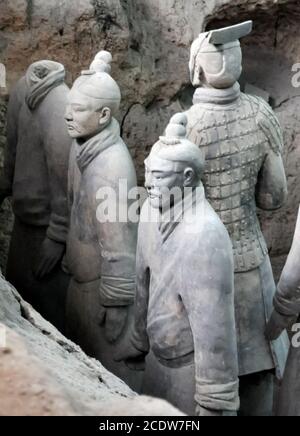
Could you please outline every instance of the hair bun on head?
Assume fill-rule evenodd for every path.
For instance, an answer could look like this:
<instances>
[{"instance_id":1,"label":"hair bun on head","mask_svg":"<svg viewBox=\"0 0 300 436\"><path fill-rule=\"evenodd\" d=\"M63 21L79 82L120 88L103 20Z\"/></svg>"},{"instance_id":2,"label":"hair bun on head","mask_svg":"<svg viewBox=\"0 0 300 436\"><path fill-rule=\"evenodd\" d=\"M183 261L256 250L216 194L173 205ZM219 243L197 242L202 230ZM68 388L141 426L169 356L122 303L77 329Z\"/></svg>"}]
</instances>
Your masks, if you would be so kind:
<instances>
[{"instance_id":1,"label":"hair bun on head","mask_svg":"<svg viewBox=\"0 0 300 436\"><path fill-rule=\"evenodd\" d=\"M182 139L186 138L186 132L187 134L186 128L188 120L187 121L187 116L183 113L178 113L172 117L166 129L166 138L168 138L172 139L173 138Z\"/></svg>"},{"instance_id":2,"label":"hair bun on head","mask_svg":"<svg viewBox=\"0 0 300 436\"><path fill-rule=\"evenodd\" d=\"M112 57L111 53L107 51L100 51L95 57L93 61L90 66L90 70L93 72L98 73L105 73L109 74L111 73L111 69Z\"/></svg>"}]
</instances>

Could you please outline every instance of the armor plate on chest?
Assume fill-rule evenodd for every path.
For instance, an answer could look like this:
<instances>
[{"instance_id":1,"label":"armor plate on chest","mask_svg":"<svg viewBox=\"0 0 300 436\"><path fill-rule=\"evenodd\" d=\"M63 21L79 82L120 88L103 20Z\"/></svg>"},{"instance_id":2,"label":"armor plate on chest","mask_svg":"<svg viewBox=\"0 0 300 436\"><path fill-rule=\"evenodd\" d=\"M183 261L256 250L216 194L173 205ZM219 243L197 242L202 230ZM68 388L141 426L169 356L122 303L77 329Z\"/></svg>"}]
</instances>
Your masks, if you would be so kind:
<instances>
[{"instance_id":1,"label":"armor plate on chest","mask_svg":"<svg viewBox=\"0 0 300 436\"><path fill-rule=\"evenodd\" d=\"M203 180L207 198L227 228L233 244L236 272L242 272L254 269L261 265L268 251L264 238L262 234L256 212L255 191L259 173L266 155L266 149L267 145L266 138L257 123L257 107L249 96L242 94L235 102L229 105L195 104L188 113L188 138L203 150L206 162Z\"/></svg>"}]
</instances>

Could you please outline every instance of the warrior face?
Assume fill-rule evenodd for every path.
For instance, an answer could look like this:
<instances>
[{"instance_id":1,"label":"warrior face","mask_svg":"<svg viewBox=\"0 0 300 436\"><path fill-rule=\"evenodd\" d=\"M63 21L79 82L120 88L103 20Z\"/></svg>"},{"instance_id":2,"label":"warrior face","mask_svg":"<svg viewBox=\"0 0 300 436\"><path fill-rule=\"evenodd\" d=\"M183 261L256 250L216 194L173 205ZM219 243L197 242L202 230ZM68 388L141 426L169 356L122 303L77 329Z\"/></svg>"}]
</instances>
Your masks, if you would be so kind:
<instances>
[{"instance_id":1,"label":"warrior face","mask_svg":"<svg viewBox=\"0 0 300 436\"><path fill-rule=\"evenodd\" d=\"M65 117L70 136L74 138L82 138L87 139L96 135L108 126L112 118L119 108L121 100L121 95L119 87L112 77L106 72L99 72L90 70L83 73L75 82L69 95L69 102ZM104 63L104 59L101 58L100 66L96 64L96 68L109 70L110 66Z\"/></svg>"},{"instance_id":2,"label":"warrior face","mask_svg":"<svg viewBox=\"0 0 300 436\"><path fill-rule=\"evenodd\" d=\"M165 211L174 206L177 202L182 201L184 194L184 188L194 186L196 177L194 169L181 162L173 162L163 159L152 153L145 162L146 174L146 179L145 186L147 190L150 203L153 208Z\"/></svg>"},{"instance_id":3,"label":"warrior face","mask_svg":"<svg viewBox=\"0 0 300 436\"><path fill-rule=\"evenodd\" d=\"M85 95L81 93L74 87L69 94L68 103L69 103L66 110L65 118L69 134L73 138L82 138L87 139L96 135L102 131L109 123L112 117L112 113L110 108L101 106L101 101Z\"/></svg>"}]
</instances>

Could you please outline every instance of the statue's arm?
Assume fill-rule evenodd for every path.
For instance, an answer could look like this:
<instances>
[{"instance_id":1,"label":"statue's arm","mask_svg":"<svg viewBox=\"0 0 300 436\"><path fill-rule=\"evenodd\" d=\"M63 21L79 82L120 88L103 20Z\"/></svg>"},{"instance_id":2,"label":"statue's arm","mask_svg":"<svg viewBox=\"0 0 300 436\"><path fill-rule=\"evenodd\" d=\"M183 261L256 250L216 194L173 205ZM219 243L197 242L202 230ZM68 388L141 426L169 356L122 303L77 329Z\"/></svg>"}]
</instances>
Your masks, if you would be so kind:
<instances>
[{"instance_id":1,"label":"statue's arm","mask_svg":"<svg viewBox=\"0 0 300 436\"><path fill-rule=\"evenodd\" d=\"M71 143L71 139L68 134L64 119L65 106L66 102L65 95L62 95L61 101L52 102L55 109L47 119L42 118L43 124L43 143L48 172L49 190L51 209L51 214L50 221L47 232L47 237L56 242L65 244L68 230L69 217L68 198L68 171Z\"/></svg>"},{"instance_id":2,"label":"statue's arm","mask_svg":"<svg viewBox=\"0 0 300 436\"><path fill-rule=\"evenodd\" d=\"M145 244L149 243L145 240L144 233L144 229L140 226L138 243L136 265L136 290L134 316L134 326L132 334L131 341L135 348L145 354L149 353L149 341L147 331L148 308L150 284L150 270L145 260L144 256Z\"/></svg>"},{"instance_id":3,"label":"statue's arm","mask_svg":"<svg viewBox=\"0 0 300 436\"><path fill-rule=\"evenodd\" d=\"M119 349L115 356L115 360L120 361L125 361L129 367L137 369L134 364L137 359L143 361L145 357L149 352L150 348L149 340L147 330L148 309L149 297L150 273L144 254L145 246L149 241L145 241L144 232L140 224L137 249L136 262L136 287L134 307L134 317L129 338Z\"/></svg>"},{"instance_id":4,"label":"statue's arm","mask_svg":"<svg viewBox=\"0 0 300 436\"><path fill-rule=\"evenodd\" d=\"M258 207L264 210L276 210L282 207L287 197L287 182L282 157L281 155L276 153L272 150L269 150L259 174L256 189L256 203Z\"/></svg>"},{"instance_id":5,"label":"statue's arm","mask_svg":"<svg viewBox=\"0 0 300 436\"><path fill-rule=\"evenodd\" d=\"M135 269L137 237L137 224L130 221L122 222L118 219L118 212L121 207L124 209L130 205L127 199L120 199L116 188L116 184L110 179L111 175L105 176L105 169L100 176L98 169L96 170L93 179L89 181L93 186L92 190L93 194L90 200L94 205L92 208L94 215L92 219L96 228L101 255L100 288L100 302L105 307L114 307L129 306L134 303L135 291L135 282L136 276ZM102 210L103 200L100 194L101 189L98 188L103 188L108 194L109 201L111 206L111 217L106 217L99 212ZM110 164L106 163L109 169Z\"/></svg>"},{"instance_id":6,"label":"statue's arm","mask_svg":"<svg viewBox=\"0 0 300 436\"><path fill-rule=\"evenodd\" d=\"M298 315L300 312L300 270L299 266L300 252L300 211L299 211L295 234L294 237L292 247L283 271L278 285L278 289L274 301L275 309L281 314L289 316Z\"/></svg>"},{"instance_id":7,"label":"statue's arm","mask_svg":"<svg viewBox=\"0 0 300 436\"><path fill-rule=\"evenodd\" d=\"M278 285L276 294L274 298L274 309L267 326L266 331L266 337L271 341L276 340L284 330L290 327L300 313L300 271L299 267L300 249L300 212L299 212L297 224L292 247Z\"/></svg>"},{"instance_id":8,"label":"statue's arm","mask_svg":"<svg viewBox=\"0 0 300 436\"><path fill-rule=\"evenodd\" d=\"M184 275L184 291L182 296L189 318L194 339L195 355L196 389L196 399L200 415L213 414L235 414L239 407L238 382L238 365L236 335L234 313L233 268L232 249L228 236L216 233L214 237L210 231L210 236L203 235L203 246L208 239L210 244L199 249L199 256L195 252L188 263L189 267ZM194 244L190 244L188 251Z\"/></svg>"},{"instance_id":9,"label":"statue's arm","mask_svg":"<svg viewBox=\"0 0 300 436\"><path fill-rule=\"evenodd\" d=\"M65 104L66 102L65 96L61 94L62 101L53 100L47 103L46 111L41 110L39 114L40 118L41 134L43 150L47 166L50 205L51 209L49 225L39 255L39 262L35 272L36 278L41 279L51 272L61 261L64 255L69 221L68 198L68 170L71 139L68 134L64 121Z\"/></svg>"},{"instance_id":10,"label":"statue's arm","mask_svg":"<svg viewBox=\"0 0 300 436\"><path fill-rule=\"evenodd\" d=\"M283 153L284 143L281 128L278 120L275 114L269 105L262 100L257 98L258 105L259 109L257 117L257 122L263 136L267 145L265 152L265 158L259 174L256 189L256 198L257 206L264 210L275 210L282 207L287 197L287 183L282 155Z\"/></svg>"},{"instance_id":11,"label":"statue's arm","mask_svg":"<svg viewBox=\"0 0 300 436\"><path fill-rule=\"evenodd\" d=\"M68 169L68 198L67 196L68 204L68 213L70 216L70 214L74 200L74 183L75 177L76 157L76 148L74 143L71 147Z\"/></svg>"}]
</instances>

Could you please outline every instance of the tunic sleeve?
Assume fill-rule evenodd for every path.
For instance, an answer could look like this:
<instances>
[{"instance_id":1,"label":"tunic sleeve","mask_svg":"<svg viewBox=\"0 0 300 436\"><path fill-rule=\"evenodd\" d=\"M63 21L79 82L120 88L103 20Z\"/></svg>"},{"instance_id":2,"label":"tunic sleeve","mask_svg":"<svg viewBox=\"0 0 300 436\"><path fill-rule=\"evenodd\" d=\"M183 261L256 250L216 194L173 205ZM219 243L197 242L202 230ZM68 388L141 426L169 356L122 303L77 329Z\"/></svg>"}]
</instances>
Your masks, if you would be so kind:
<instances>
[{"instance_id":1,"label":"tunic sleeve","mask_svg":"<svg viewBox=\"0 0 300 436\"><path fill-rule=\"evenodd\" d=\"M275 309L280 313L287 316L298 315L300 312L300 269L299 265L300 259L300 209L299 211L298 218L292 247L285 266L279 282L277 292L274 301Z\"/></svg>"},{"instance_id":2,"label":"tunic sleeve","mask_svg":"<svg viewBox=\"0 0 300 436\"><path fill-rule=\"evenodd\" d=\"M94 198L90 201L96 201L95 206L95 224L100 248L101 258L100 302L104 307L125 306L134 304L135 288L135 280L136 276L135 271L137 236L137 224L125 218L122 223L118 216L118 211L119 207L128 210L131 204L127 199L119 198L118 188L114 182L110 181L109 177L104 178L100 181L99 175L95 174L94 185ZM113 201L112 208L116 212L115 216L104 220L97 208L99 199L97 194L101 185L107 192L111 194L109 202ZM131 183L127 178L129 186L136 184L136 181Z\"/></svg>"},{"instance_id":3,"label":"tunic sleeve","mask_svg":"<svg viewBox=\"0 0 300 436\"><path fill-rule=\"evenodd\" d=\"M74 188L75 178L76 158L76 145L74 142L71 148L69 160L68 175L68 208L69 214L72 209L72 208L74 201Z\"/></svg>"},{"instance_id":4,"label":"tunic sleeve","mask_svg":"<svg viewBox=\"0 0 300 436\"><path fill-rule=\"evenodd\" d=\"M136 281L135 314L134 325L131 340L132 343L136 349L146 354L148 353L150 348L147 330L148 307L149 299L150 274L150 270L145 260L144 255L145 247L146 249L145 243L150 243L144 240L144 227L141 223L139 229L136 266L137 276Z\"/></svg>"},{"instance_id":5,"label":"tunic sleeve","mask_svg":"<svg viewBox=\"0 0 300 436\"><path fill-rule=\"evenodd\" d=\"M258 105L258 109L257 122L267 145L265 159L259 174L256 190L256 200L258 207L264 210L275 210L281 207L285 201L287 196L287 183L282 156L284 147L283 137L281 127L275 114L269 105L263 100L257 97L252 97Z\"/></svg>"},{"instance_id":6,"label":"tunic sleeve","mask_svg":"<svg viewBox=\"0 0 300 436\"><path fill-rule=\"evenodd\" d=\"M64 118L66 103L66 91L60 87L60 97L58 100L50 95L49 102L44 101L48 105L47 119L45 119L46 112L42 112L44 131L44 140L43 142L48 171L49 190L51 209L50 223L47 232L47 236L51 239L57 242L65 243L67 235L69 219L67 194L68 186L68 168L71 143L71 139L68 134L65 123ZM59 94L55 92L56 98Z\"/></svg>"},{"instance_id":7,"label":"tunic sleeve","mask_svg":"<svg viewBox=\"0 0 300 436\"><path fill-rule=\"evenodd\" d=\"M197 404L207 409L225 411L237 411L239 407L238 382L238 370L237 347L234 312L234 285L232 249L228 237L224 237L225 229L219 232L214 229L206 229L206 234L200 237L201 241L199 253L190 252L191 247L195 244L195 240L190 243L186 251L188 257L184 260L185 268L182 272L183 293L182 298L187 311L193 335L195 355L196 399ZM216 233L211 237L213 231Z\"/></svg>"}]
</instances>

